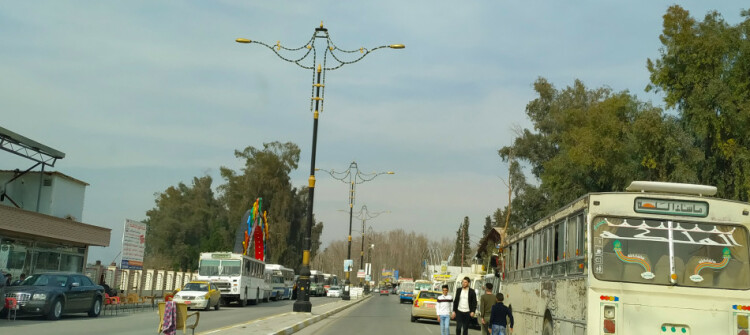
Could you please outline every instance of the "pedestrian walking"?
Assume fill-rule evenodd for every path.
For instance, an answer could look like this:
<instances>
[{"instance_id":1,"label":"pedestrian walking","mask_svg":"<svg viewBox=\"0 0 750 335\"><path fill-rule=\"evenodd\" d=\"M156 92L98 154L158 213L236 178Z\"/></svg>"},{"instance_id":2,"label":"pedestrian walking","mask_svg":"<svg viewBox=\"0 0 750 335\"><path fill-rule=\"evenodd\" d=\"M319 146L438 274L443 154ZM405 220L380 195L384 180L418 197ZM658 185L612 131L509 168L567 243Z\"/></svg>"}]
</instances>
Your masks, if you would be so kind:
<instances>
[{"instance_id":1,"label":"pedestrian walking","mask_svg":"<svg viewBox=\"0 0 750 335\"><path fill-rule=\"evenodd\" d=\"M437 306L436 310L440 323L441 335L450 335L449 326L450 328L451 310L451 306L453 301L453 297L449 293L449 289L448 285L442 285L442 295L438 296L437 301Z\"/></svg>"},{"instance_id":2,"label":"pedestrian walking","mask_svg":"<svg viewBox=\"0 0 750 335\"><path fill-rule=\"evenodd\" d=\"M503 304L504 298L503 293L496 293L496 303L492 306L490 320L492 335L505 335L509 334L513 332L514 320L512 312L508 307ZM510 330L506 334L506 329ZM509 321L509 327L508 324L508 319Z\"/></svg>"},{"instance_id":3,"label":"pedestrian walking","mask_svg":"<svg viewBox=\"0 0 750 335\"><path fill-rule=\"evenodd\" d=\"M491 329L490 322L491 310L493 306L496 302L496 296L492 293L493 287L493 283L485 283L485 293L480 298L479 316L479 320L481 327L481 334L489 334L489 329Z\"/></svg>"},{"instance_id":4,"label":"pedestrian walking","mask_svg":"<svg viewBox=\"0 0 750 335\"><path fill-rule=\"evenodd\" d=\"M457 289L453 303L453 312L452 316L456 321L456 335L468 335L468 331L470 320L474 317L477 306L477 300L476 293L469 286L470 281L469 277L464 277L462 281L462 287Z\"/></svg>"}]
</instances>

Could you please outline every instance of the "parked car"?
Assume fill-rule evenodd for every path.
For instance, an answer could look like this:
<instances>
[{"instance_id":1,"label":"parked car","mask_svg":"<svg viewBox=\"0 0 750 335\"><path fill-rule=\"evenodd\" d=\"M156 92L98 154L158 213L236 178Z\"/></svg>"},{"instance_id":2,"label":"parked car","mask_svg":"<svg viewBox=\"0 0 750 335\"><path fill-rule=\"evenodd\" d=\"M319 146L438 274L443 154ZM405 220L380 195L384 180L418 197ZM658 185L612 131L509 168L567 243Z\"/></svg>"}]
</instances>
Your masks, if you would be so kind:
<instances>
[{"instance_id":1,"label":"parked car","mask_svg":"<svg viewBox=\"0 0 750 335\"><path fill-rule=\"evenodd\" d=\"M173 301L187 304L188 308L198 308L208 310L213 306L216 310L220 310L220 303L221 299L220 292L214 283L207 281L191 281L175 294L173 298Z\"/></svg>"},{"instance_id":2,"label":"parked car","mask_svg":"<svg viewBox=\"0 0 750 335\"><path fill-rule=\"evenodd\" d=\"M338 286L330 286L328 290L327 295L329 297L340 297L341 295L341 288Z\"/></svg>"},{"instance_id":3,"label":"parked car","mask_svg":"<svg viewBox=\"0 0 750 335\"><path fill-rule=\"evenodd\" d=\"M426 318L436 320L438 319L436 311L437 303L437 297L441 295L441 292L433 291L420 291L414 300L414 304L412 305L411 316L411 322L416 322L417 319L422 318Z\"/></svg>"},{"instance_id":4,"label":"parked car","mask_svg":"<svg viewBox=\"0 0 750 335\"><path fill-rule=\"evenodd\" d=\"M43 273L29 276L17 286L9 286L5 288L5 297L13 297L17 299L20 313L42 315L51 320L58 320L62 314L87 312L90 317L99 317L104 297L104 287L94 284L87 276L76 273Z\"/></svg>"},{"instance_id":5,"label":"parked car","mask_svg":"<svg viewBox=\"0 0 750 335\"><path fill-rule=\"evenodd\" d=\"M380 294L381 296L383 295L387 295L385 296L389 295L390 290L388 288L382 287L380 289Z\"/></svg>"}]
</instances>

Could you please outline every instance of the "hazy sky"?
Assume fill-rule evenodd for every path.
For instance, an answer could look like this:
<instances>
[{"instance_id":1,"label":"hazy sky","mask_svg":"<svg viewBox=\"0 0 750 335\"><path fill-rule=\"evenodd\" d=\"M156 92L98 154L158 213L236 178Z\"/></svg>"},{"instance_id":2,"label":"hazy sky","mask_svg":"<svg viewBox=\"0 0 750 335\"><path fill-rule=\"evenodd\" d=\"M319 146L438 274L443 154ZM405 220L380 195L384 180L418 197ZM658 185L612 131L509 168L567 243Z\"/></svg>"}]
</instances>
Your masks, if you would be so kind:
<instances>
[{"instance_id":1,"label":"hazy sky","mask_svg":"<svg viewBox=\"0 0 750 335\"><path fill-rule=\"evenodd\" d=\"M67 153L54 169L89 183L82 221L113 229L110 248L92 248L89 260L113 261L120 250L125 218L141 220L154 205L155 194L181 182L190 183L193 176L211 175L219 186L219 166L238 168L244 163L233 156L234 150L274 141L294 142L302 148L299 169L292 174L294 185L305 186L309 172L312 133L311 72L284 61L264 47L234 43L238 36L296 48L305 44L322 20L335 44L345 50L403 42L407 49L375 51L360 62L327 72L325 109L320 118L316 168L342 170L355 160L364 172L393 170L397 174L382 176L357 188L355 210L366 204L371 211L392 211L369 222L377 232L403 227L436 239L454 235L465 215L471 219L471 244L478 240L485 217L507 203L507 191L501 179L507 175L507 165L501 162L496 150L511 143L515 126L530 127L523 108L535 96L531 84L539 77L545 77L561 89L579 78L589 87L609 86L616 91L627 90L661 107L660 96L642 91L648 82L646 59L658 57L662 17L672 2L660 1L378 1L337 1L0 1L0 126ZM347 236L348 215L337 210L348 210L348 185L318 172L315 199L315 217L324 222L323 243ZM731 25L738 23L746 1L679 1L698 20L710 10L717 9ZM0 151L0 169L27 169L31 162Z\"/></svg>"}]
</instances>

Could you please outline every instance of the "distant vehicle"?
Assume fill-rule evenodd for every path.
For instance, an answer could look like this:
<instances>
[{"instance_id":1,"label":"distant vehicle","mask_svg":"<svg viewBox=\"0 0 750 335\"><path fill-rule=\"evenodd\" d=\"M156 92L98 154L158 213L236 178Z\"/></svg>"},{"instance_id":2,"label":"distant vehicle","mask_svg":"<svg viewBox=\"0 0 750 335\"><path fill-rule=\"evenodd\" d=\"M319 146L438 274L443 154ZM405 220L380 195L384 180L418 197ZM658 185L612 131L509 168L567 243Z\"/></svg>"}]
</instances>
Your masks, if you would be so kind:
<instances>
[{"instance_id":1,"label":"distant vehicle","mask_svg":"<svg viewBox=\"0 0 750 335\"><path fill-rule=\"evenodd\" d=\"M266 273L270 276L269 285L271 288L271 292L270 299L275 300L291 299L293 294L293 289L295 285L295 279L294 270L290 269L278 264L266 264Z\"/></svg>"},{"instance_id":2,"label":"distant vehicle","mask_svg":"<svg viewBox=\"0 0 750 335\"><path fill-rule=\"evenodd\" d=\"M416 297L412 306L411 313L411 322L416 322L420 318L425 318L434 320L438 319L436 311L437 303L437 297L442 294L442 292L432 291L420 291Z\"/></svg>"},{"instance_id":3,"label":"distant vehicle","mask_svg":"<svg viewBox=\"0 0 750 335\"><path fill-rule=\"evenodd\" d=\"M381 287L380 290L380 294L381 296L384 295L388 296L390 291L389 288L385 287Z\"/></svg>"},{"instance_id":4,"label":"distant vehicle","mask_svg":"<svg viewBox=\"0 0 750 335\"><path fill-rule=\"evenodd\" d=\"M398 291L399 291L399 302L402 303L406 302L407 303L412 303L414 294L415 283L412 281L405 281L400 283Z\"/></svg>"},{"instance_id":5,"label":"distant vehicle","mask_svg":"<svg viewBox=\"0 0 750 335\"><path fill-rule=\"evenodd\" d=\"M324 277L322 272L317 270L311 270L310 281L310 285L309 292L310 296L325 296L324 283Z\"/></svg>"},{"instance_id":6,"label":"distant vehicle","mask_svg":"<svg viewBox=\"0 0 750 335\"><path fill-rule=\"evenodd\" d=\"M341 288L338 286L330 286L328 291L327 294L328 297L340 297L341 295Z\"/></svg>"},{"instance_id":7,"label":"distant vehicle","mask_svg":"<svg viewBox=\"0 0 750 335\"><path fill-rule=\"evenodd\" d=\"M416 296L417 295L419 291L426 290L432 290L433 284L431 281L427 280L420 279L415 281L414 282L414 296Z\"/></svg>"},{"instance_id":8,"label":"distant vehicle","mask_svg":"<svg viewBox=\"0 0 750 335\"><path fill-rule=\"evenodd\" d=\"M213 282L221 292L221 300L226 304L232 301L236 302L243 307L249 302L256 305L259 301L268 301L271 289L265 280L265 262L238 253L222 252L206 252L200 254L199 272L196 280L200 280Z\"/></svg>"},{"instance_id":9,"label":"distant vehicle","mask_svg":"<svg viewBox=\"0 0 750 335\"><path fill-rule=\"evenodd\" d=\"M180 303L185 303L190 308L203 309L207 311L213 306L218 311L220 307L220 301L221 295L219 290L214 283L206 281L191 281L184 286L181 290L174 295L173 301Z\"/></svg>"},{"instance_id":10,"label":"distant vehicle","mask_svg":"<svg viewBox=\"0 0 750 335\"><path fill-rule=\"evenodd\" d=\"M87 312L90 317L99 317L104 297L104 287L94 284L86 275L75 273L43 273L29 276L17 286L9 286L5 288L5 297L13 297L17 299L20 313L42 315L51 320L58 320L62 314Z\"/></svg>"}]
</instances>

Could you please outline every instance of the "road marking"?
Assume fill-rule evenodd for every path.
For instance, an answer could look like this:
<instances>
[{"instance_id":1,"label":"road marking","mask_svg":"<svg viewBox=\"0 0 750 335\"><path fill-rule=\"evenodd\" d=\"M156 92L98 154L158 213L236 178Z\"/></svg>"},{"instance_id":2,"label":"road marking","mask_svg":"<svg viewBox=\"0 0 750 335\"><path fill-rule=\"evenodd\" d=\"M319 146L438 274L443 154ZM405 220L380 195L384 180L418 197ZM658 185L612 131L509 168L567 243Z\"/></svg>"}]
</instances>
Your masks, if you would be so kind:
<instances>
[{"instance_id":1,"label":"road marking","mask_svg":"<svg viewBox=\"0 0 750 335\"><path fill-rule=\"evenodd\" d=\"M253 320L254 321L240 323L218 328L208 331L204 332L200 332L199 335L211 334L215 333L229 329L248 325L255 323L272 318L284 316L289 315L294 313L296 312L286 312L288 313L283 313L264 317Z\"/></svg>"},{"instance_id":2,"label":"road marking","mask_svg":"<svg viewBox=\"0 0 750 335\"><path fill-rule=\"evenodd\" d=\"M252 320L253 321L239 323L219 328L216 328L208 331L197 333L200 335L205 335L217 333L228 329L240 327L250 325L262 321L272 318L278 317L282 317L288 315L296 313L297 312L287 312L285 313L277 314L264 317ZM336 301L331 301L333 302L328 302L323 304L317 305L318 307L323 306L330 304L336 303Z\"/></svg>"},{"instance_id":3,"label":"road marking","mask_svg":"<svg viewBox=\"0 0 750 335\"><path fill-rule=\"evenodd\" d=\"M432 333L431 329L426 325L423 324L423 325L427 330L429 333Z\"/></svg>"}]
</instances>

